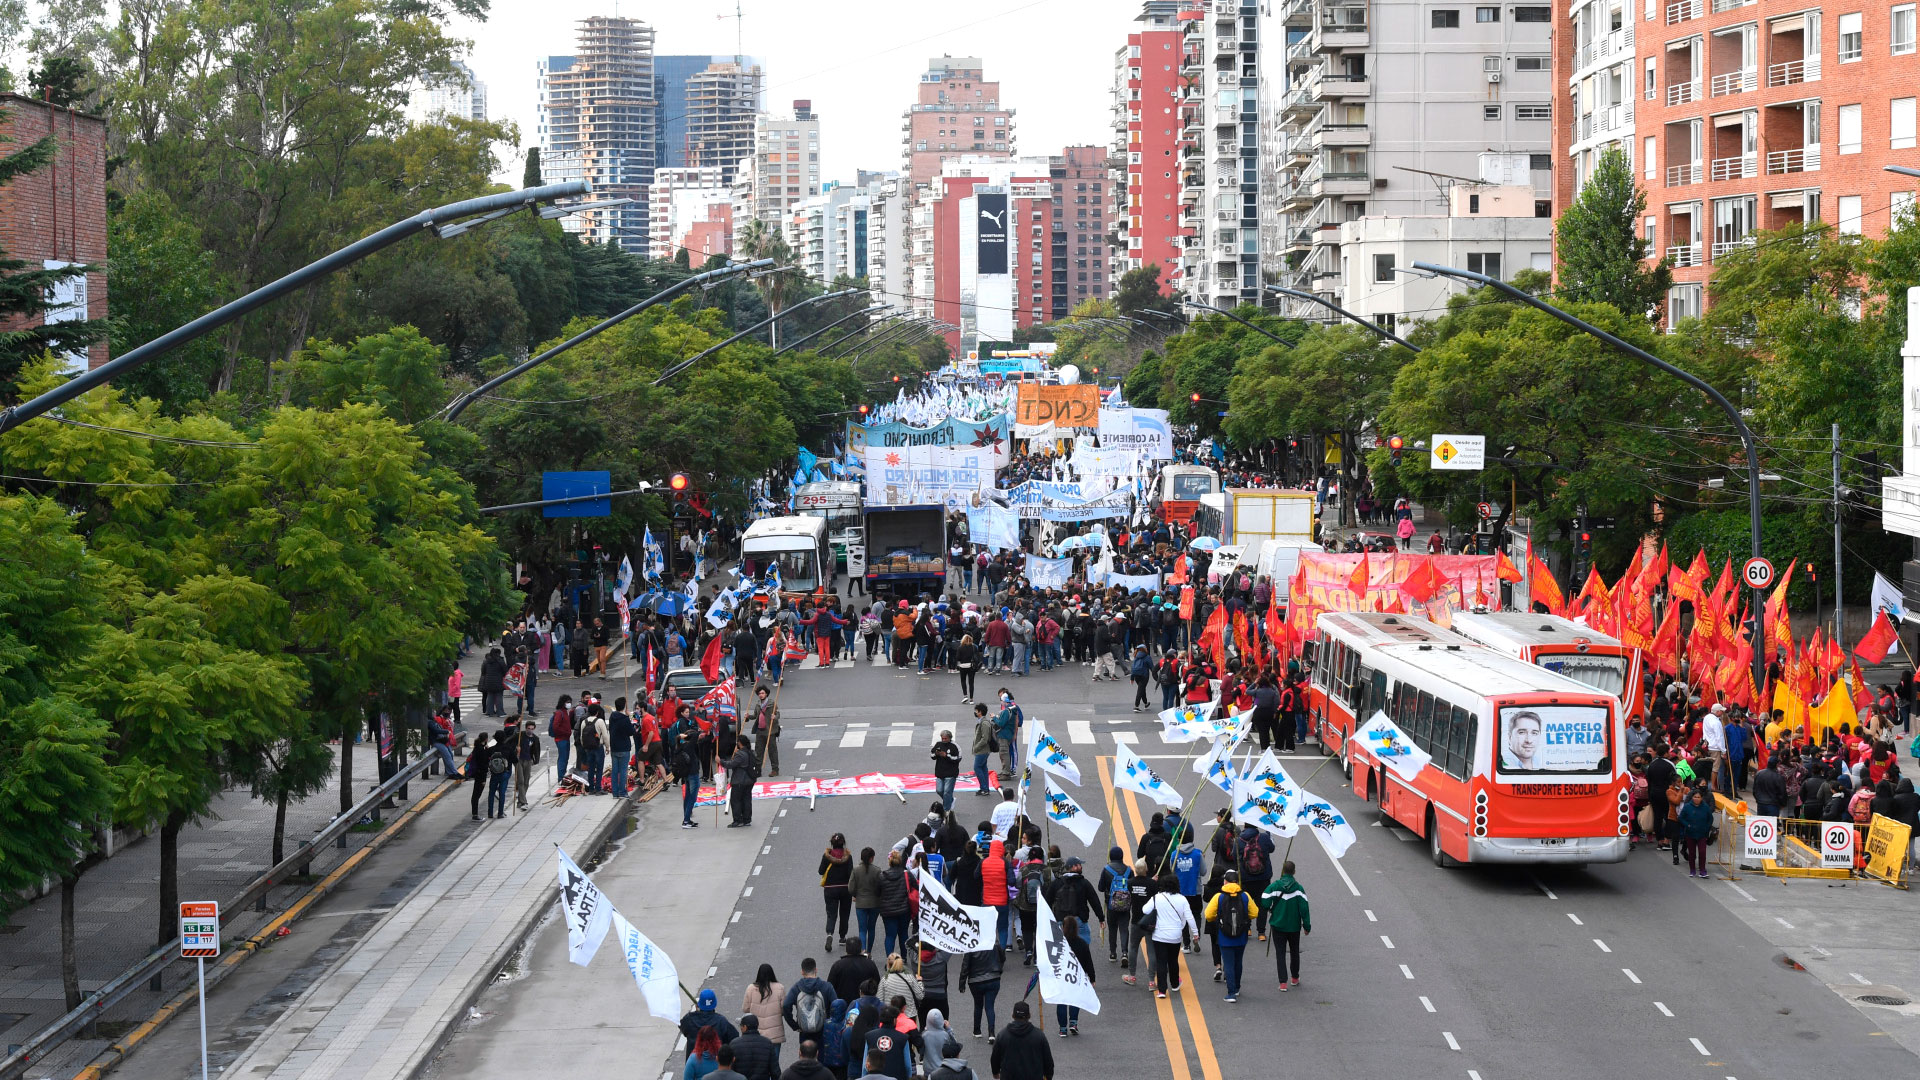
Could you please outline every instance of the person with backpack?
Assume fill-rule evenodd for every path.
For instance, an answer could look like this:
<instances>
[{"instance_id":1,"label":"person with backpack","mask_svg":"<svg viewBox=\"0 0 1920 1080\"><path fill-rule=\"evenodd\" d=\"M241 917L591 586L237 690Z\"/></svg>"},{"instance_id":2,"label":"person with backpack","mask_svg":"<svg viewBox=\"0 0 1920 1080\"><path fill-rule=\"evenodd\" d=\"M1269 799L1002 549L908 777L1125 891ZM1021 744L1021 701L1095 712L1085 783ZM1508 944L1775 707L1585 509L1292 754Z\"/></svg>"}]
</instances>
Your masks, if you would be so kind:
<instances>
[{"instance_id":1,"label":"person with backpack","mask_svg":"<svg viewBox=\"0 0 1920 1080\"><path fill-rule=\"evenodd\" d=\"M1109 953L1109 962L1125 962L1124 956L1127 946L1128 925L1131 920L1130 885L1132 873L1125 860L1124 848L1113 846L1109 852L1109 863L1102 868L1097 890L1106 900L1108 919L1105 926L1105 935Z\"/></svg>"},{"instance_id":2,"label":"person with backpack","mask_svg":"<svg viewBox=\"0 0 1920 1080\"><path fill-rule=\"evenodd\" d=\"M1153 667L1146 644L1135 645L1129 669L1129 675L1136 688L1134 698L1132 711L1138 713L1151 710L1151 703L1147 695L1147 686L1153 671Z\"/></svg>"},{"instance_id":3,"label":"person with backpack","mask_svg":"<svg viewBox=\"0 0 1920 1080\"><path fill-rule=\"evenodd\" d=\"M972 744L973 770L976 781L975 797L990 797L992 787L988 773L989 758L998 748L994 720L990 717L986 704L978 703L973 706L974 724Z\"/></svg>"},{"instance_id":4,"label":"person with backpack","mask_svg":"<svg viewBox=\"0 0 1920 1080\"><path fill-rule=\"evenodd\" d=\"M1213 924L1219 936L1226 990L1224 1000L1229 1003L1237 1002L1243 967L1244 953L1250 932L1259 916L1259 904L1252 896L1242 890L1238 872L1229 869L1225 875L1221 891L1208 901L1204 910L1204 920Z\"/></svg>"},{"instance_id":5,"label":"person with backpack","mask_svg":"<svg viewBox=\"0 0 1920 1080\"><path fill-rule=\"evenodd\" d=\"M887 868L880 872L878 884L879 898L879 914L885 929L885 953L892 957L907 941L907 925L910 908L909 886L905 869L905 858L900 850L890 852Z\"/></svg>"},{"instance_id":6,"label":"person with backpack","mask_svg":"<svg viewBox=\"0 0 1920 1080\"><path fill-rule=\"evenodd\" d=\"M1204 910L1202 891L1204 858L1194 841L1191 828L1179 828L1178 847L1170 859L1179 892L1186 899L1198 922ZM1197 939L1188 944L1188 951L1198 952L1198 943Z\"/></svg>"},{"instance_id":7,"label":"person with backpack","mask_svg":"<svg viewBox=\"0 0 1920 1080\"><path fill-rule=\"evenodd\" d=\"M494 733L492 753L487 762L488 776L488 789L487 802L489 818L505 818L514 766L517 735L521 721L510 719L501 729Z\"/></svg>"},{"instance_id":8,"label":"person with backpack","mask_svg":"<svg viewBox=\"0 0 1920 1080\"><path fill-rule=\"evenodd\" d=\"M1073 918L1081 938L1090 950L1092 939L1091 921L1099 921L1104 929L1108 918L1108 912L1103 893L1083 877L1084 862L1079 856L1066 858L1063 872L1049 883L1044 895L1050 909L1060 919Z\"/></svg>"},{"instance_id":9,"label":"person with backpack","mask_svg":"<svg viewBox=\"0 0 1920 1080\"><path fill-rule=\"evenodd\" d=\"M607 736L600 706L594 705L577 725L575 734L579 744L579 757L586 774L586 792L591 795L603 795L602 784L605 769Z\"/></svg>"},{"instance_id":10,"label":"person with backpack","mask_svg":"<svg viewBox=\"0 0 1920 1080\"><path fill-rule=\"evenodd\" d=\"M515 736L514 755L515 766L514 773L516 807L523 812L528 809L527 795L532 769L541 756L541 745L532 718L527 718L521 724Z\"/></svg>"},{"instance_id":11,"label":"person with backpack","mask_svg":"<svg viewBox=\"0 0 1920 1080\"><path fill-rule=\"evenodd\" d=\"M480 821L480 800L490 784L491 774L490 763L493 753L490 734L482 731L476 737L465 766L465 777L472 782L471 801L472 820Z\"/></svg>"},{"instance_id":12,"label":"person with backpack","mask_svg":"<svg viewBox=\"0 0 1920 1080\"><path fill-rule=\"evenodd\" d=\"M832 985L818 976L816 959L809 957L801 961L801 978L787 990L781 1003L781 1014L787 1026L797 1033L798 1040L824 1042L836 995Z\"/></svg>"},{"instance_id":13,"label":"person with backpack","mask_svg":"<svg viewBox=\"0 0 1920 1080\"><path fill-rule=\"evenodd\" d=\"M1008 688L1002 687L997 691L1001 708L995 719L995 739L998 744L1002 767L1003 783L1012 783L1019 775L1022 729L1025 715Z\"/></svg>"},{"instance_id":14,"label":"person with backpack","mask_svg":"<svg viewBox=\"0 0 1920 1080\"><path fill-rule=\"evenodd\" d=\"M1273 877L1271 857L1274 851L1273 839L1266 833L1248 824L1243 830L1236 843L1236 866L1240 881L1251 896L1261 896ZM1265 939L1264 928L1258 932L1261 939Z\"/></svg>"},{"instance_id":15,"label":"person with backpack","mask_svg":"<svg viewBox=\"0 0 1920 1080\"><path fill-rule=\"evenodd\" d=\"M1267 911L1267 921L1275 936L1274 948L1279 971L1279 989L1283 992L1300 985L1300 941L1302 933L1311 935L1310 901L1295 877L1295 864L1289 860L1282 863L1280 876L1264 890L1261 900Z\"/></svg>"},{"instance_id":16,"label":"person with backpack","mask_svg":"<svg viewBox=\"0 0 1920 1080\"><path fill-rule=\"evenodd\" d=\"M572 699L570 695L561 695L549 723L548 736L554 740L556 749L557 781L564 781L568 774L572 733Z\"/></svg>"},{"instance_id":17,"label":"person with backpack","mask_svg":"<svg viewBox=\"0 0 1920 1080\"><path fill-rule=\"evenodd\" d=\"M1036 925L1038 900L1043 891L1045 871L1044 861L1039 848L1024 848L1018 857L1018 867L1015 877L1015 894L1012 905L1018 919L1018 934L1023 953L1023 963L1031 967L1034 962L1034 933Z\"/></svg>"},{"instance_id":18,"label":"person with backpack","mask_svg":"<svg viewBox=\"0 0 1920 1080\"><path fill-rule=\"evenodd\" d=\"M1162 712L1178 707L1181 682L1181 670L1177 656L1171 651L1164 651L1155 670L1155 676L1162 693L1161 706Z\"/></svg>"}]
</instances>

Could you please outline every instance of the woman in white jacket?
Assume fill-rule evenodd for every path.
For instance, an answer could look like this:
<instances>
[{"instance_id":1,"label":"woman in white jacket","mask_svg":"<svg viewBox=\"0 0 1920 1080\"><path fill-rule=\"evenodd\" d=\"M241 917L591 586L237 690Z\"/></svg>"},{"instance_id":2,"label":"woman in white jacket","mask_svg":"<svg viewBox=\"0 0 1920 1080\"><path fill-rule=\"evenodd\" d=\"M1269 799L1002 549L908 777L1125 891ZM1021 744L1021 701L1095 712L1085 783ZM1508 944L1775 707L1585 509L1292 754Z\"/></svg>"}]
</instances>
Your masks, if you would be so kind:
<instances>
[{"instance_id":1,"label":"woman in white jacket","mask_svg":"<svg viewBox=\"0 0 1920 1080\"><path fill-rule=\"evenodd\" d=\"M1191 907L1173 884L1169 883L1154 895L1148 906L1152 919L1153 975L1157 998L1166 998L1170 979L1175 992L1179 989L1177 966L1184 933L1191 933L1197 938L1199 932Z\"/></svg>"}]
</instances>

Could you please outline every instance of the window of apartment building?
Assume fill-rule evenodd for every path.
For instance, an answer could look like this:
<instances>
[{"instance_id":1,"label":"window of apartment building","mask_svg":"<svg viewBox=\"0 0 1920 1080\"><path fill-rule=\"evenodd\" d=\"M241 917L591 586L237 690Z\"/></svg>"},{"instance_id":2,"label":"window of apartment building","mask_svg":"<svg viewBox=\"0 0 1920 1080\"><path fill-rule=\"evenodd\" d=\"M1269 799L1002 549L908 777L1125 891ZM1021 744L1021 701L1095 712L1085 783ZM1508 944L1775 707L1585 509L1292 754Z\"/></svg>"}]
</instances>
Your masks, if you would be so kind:
<instances>
[{"instance_id":1,"label":"window of apartment building","mask_svg":"<svg viewBox=\"0 0 1920 1080\"><path fill-rule=\"evenodd\" d=\"M1890 194L1890 223L1896 224L1902 221L1905 215L1911 214L1916 201L1916 191L1897 191Z\"/></svg>"},{"instance_id":2,"label":"window of apartment building","mask_svg":"<svg viewBox=\"0 0 1920 1080\"><path fill-rule=\"evenodd\" d=\"M1483 105L1483 121L1498 122L1501 117L1501 107L1497 104L1491 104L1487 105Z\"/></svg>"},{"instance_id":3,"label":"window of apartment building","mask_svg":"<svg viewBox=\"0 0 1920 1080\"><path fill-rule=\"evenodd\" d=\"M1437 29L1450 29L1459 28L1460 24L1459 10L1455 9L1434 9L1431 13L1431 27Z\"/></svg>"},{"instance_id":4,"label":"window of apartment building","mask_svg":"<svg viewBox=\"0 0 1920 1080\"><path fill-rule=\"evenodd\" d=\"M1651 251L1655 248L1656 228L1656 216L1649 215L1644 218L1643 238Z\"/></svg>"},{"instance_id":5,"label":"window of apartment building","mask_svg":"<svg viewBox=\"0 0 1920 1080\"><path fill-rule=\"evenodd\" d=\"M1701 312L1701 286L1697 284L1672 286L1668 294L1667 327L1670 331L1682 321L1689 318L1697 318Z\"/></svg>"},{"instance_id":6,"label":"window of apartment building","mask_svg":"<svg viewBox=\"0 0 1920 1080\"><path fill-rule=\"evenodd\" d=\"M1891 149L1910 149L1916 147L1916 101L1916 97L1894 98L1890 103L1890 123Z\"/></svg>"},{"instance_id":7,"label":"window of apartment building","mask_svg":"<svg viewBox=\"0 0 1920 1080\"><path fill-rule=\"evenodd\" d=\"M1838 59L1841 64L1861 60L1863 48L1862 13L1856 12L1839 15L1838 22Z\"/></svg>"},{"instance_id":8,"label":"window of apartment building","mask_svg":"<svg viewBox=\"0 0 1920 1080\"><path fill-rule=\"evenodd\" d=\"M1469 272L1480 273L1493 278L1503 280L1502 269L1502 254L1495 252L1468 252L1467 257L1467 268Z\"/></svg>"},{"instance_id":9,"label":"window of apartment building","mask_svg":"<svg viewBox=\"0 0 1920 1080\"><path fill-rule=\"evenodd\" d=\"M1655 136L1648 136L1643 139L1643 162L1644 170L1643 175L1645 179L1652 180L1656 178L1657 164L1657 142Z\"/></svg>"},{"instance_id":10,"label":"window of apartment building","mask_svg":"<svg viewBox=\"0 0 1920 1080\"><path fill-rule=\"evenodd\" d=\"M1396 315L1392 313L1377 313L1372 317L1376 325L1389 333L1394 333L1396 325Z\"/></svg>"},{"instance_id":11,"label":"window of apartment building","mask_svg":"<svg viewBox=\"0 0 1920 1080\"><path fill-rule=\"evenodd\" d=\"M1552 109L1550 104L1516 104L1515 109L1515 119L1522 121L1550 121L1552 117Z\"/></svg>"},{"instance_id":12,"label":"window of apartment building","mask_svg":"<svg viewBox=\"0 0 1920 1080\"><path fill-rule=\"evenodd\" d=\"M1501 21L1501 9L1497 7L1480 6L1475 8L1476 23L1497 23Z\"/></svg>"},{"instance_id":13,"label":"window of apartment building","mask_svg":"<svg viewBox=\"0 0 1920 1080\"><path fill-rule=\"evenodd\" d=\"M1837 202L1837 228L1840 235L1860 235L1862 231L1862 196L1839 196Z\"/></svg>"},{"instance_id":14,"label":"window of apartment building","mask_svg":"<svg viewBox=\"0 0 1920 1080\"><path fill-rule=\"evenodd\" d=\"M1857 104L1840 105L1838 112L1838 144L1837 153L1842 154L1857 154L1861 152L1861 105Z\"/></svg>"},{"instance_id":15,"label":"window of apartment building","mask_svg":"<svg viewBox=\"0 0 1920 1080\"><path fill-rule=\"evenodd\" d=\"M1551 171L1552 167L1551 155L1545 153L1529 154L1529 170L1535 172L1542 172Z\"/></svg>"},{"instance_id":16,"label":"window of apartment building","mask_svg":"<svg viewBox=\"0 0 1920 1080\"><path fill-rule=\"evenodd\" d=\"M1548 58L1543 56L1523 56L1514 58L1515 71L1545 72L1549 70Z\"/></svg>"},{"instance_id":17,"label":"window of apartment building","mask_svg":"<svg viewBox=\"0 0 1920 1080\"><path fill-rule=\"evenodd\" d=\"M1551 8L1544 6L1520 6L1513 9L1513 21L1517 23L1547 23L1551 21Z\"/></svg>"},{"instance_id":18,"label":"window of apartment building","mask_svg":"<svg viewBox=\"0 0 1920 1080\"><path fill-rule=\"evenodd\" d=\"M1654 100L1656 96L1657 81L1656 58L1648 57L1645 62L1643 82L1643 95L1646 100Z\"/></svg>"},{"instance_id":19,"label":"window of apartment building","mask_svg":"<svg viewBox=\"0 0 1920 1080\"><path fill-rule=\"evenodd\" d=\"M1373 280L1378 283L1395 281L1395 256L1391 254L1375 254L1373 258Z\"/></svg>"},{"instance_id":20,"label":"window of apartment building","mask_svg":"<svg viewBox=\"0 0 1920 1080\"><path fill-rule=\"evenodd\" d=\"M1906 55L1916 52L1916 5L1908 4L1891 8L1889 26L1890 50L1893 55Z\"/></svg>"}]
</instances>

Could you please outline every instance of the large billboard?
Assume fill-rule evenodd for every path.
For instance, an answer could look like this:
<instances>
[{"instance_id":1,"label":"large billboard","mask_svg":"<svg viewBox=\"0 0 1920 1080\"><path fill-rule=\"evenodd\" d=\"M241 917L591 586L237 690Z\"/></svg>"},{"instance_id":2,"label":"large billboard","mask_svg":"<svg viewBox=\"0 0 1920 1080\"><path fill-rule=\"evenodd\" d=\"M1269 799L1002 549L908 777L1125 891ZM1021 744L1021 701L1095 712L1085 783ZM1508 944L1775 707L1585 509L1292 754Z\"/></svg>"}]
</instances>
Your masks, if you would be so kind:
<instances>
[{"instance_id":1,"label":"large billboard","mask_svg":"<svg viewBox=\"0 0 1920 1080\"><path fill-rule=\"evenodd\" d=\"M977 274L981 276L1009 274L1009 199L1006 193L980 192L976 197L978 218L977 225Z\"/></svg>"}]
</instances>

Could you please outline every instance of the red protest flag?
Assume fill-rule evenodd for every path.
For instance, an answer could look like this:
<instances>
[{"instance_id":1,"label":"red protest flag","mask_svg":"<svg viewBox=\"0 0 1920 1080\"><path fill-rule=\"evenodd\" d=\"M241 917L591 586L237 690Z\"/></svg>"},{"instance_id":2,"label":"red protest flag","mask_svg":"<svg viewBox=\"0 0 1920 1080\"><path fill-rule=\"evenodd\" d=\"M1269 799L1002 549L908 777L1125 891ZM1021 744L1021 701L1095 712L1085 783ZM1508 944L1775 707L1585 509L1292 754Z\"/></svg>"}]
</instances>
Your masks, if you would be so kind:
<instances>
[{"instance_id":1,"label":"red protest flag","mask_svg":"<svg viewBox=\"0 0 1920 1080\"><path fill-rule=\"evenodd\" d=\"M1530 600L1544 604L1550 613L1561 616L1565 613L1565 602L1563 594L1551 572L1541 560L1534 556L1529 537L1527 557Z\"/></svg>"},{"instance_id":2,"label":"red protest flag","mask_svg":"<svg viewBox=\"0 0 1920 1080\"><path fill-rule=\"evenodd\" d=\"M1630 590L1621 605L1622 609L1618 635L1624 645L1648 650L1654 645L1655 632L1651 593L1637 590ZM1669 618L1673 618L1672 609L1678 605L1670 605ZM1677 638L1677 624L1674 632Z\"/></svg>"},{"instance_id":3,"label":"red protest flag","mask_svg":"<svg viewBox=\"0 0 1920 1080\"><path fill-rule=\"evenodd\" d=\"M1789 561L1785 572L1765 604L1763 625L1765 656L1770 662L1779 654L1782 642L1791 644L1791 631L1789 618L1786 608L1786 596L1797 562Z\"/></svg>"},{"instance_id":4,"label":"red protest flag","mask_svg":"<svg viewBox=\"0 0 1920 1080\"><path fill-rule=\"evenodd\" d=\"M1639 579L1644 589L1649 593L1660 584L1662 579L1666 577L1670 568L1669 554L1666 542L1663 539L1661 547L1654 561Z\"/></svg>"},{"instance_id":5,"label":"red protest flag","mask_svg":"<svg viewBox=\"0 0 1920 1080\"><path fill-rule=\"evenodd\" d=\"M1853 653L1869 665L1879 665L1897 642L1897 632L1883 610L1877 610L1871 630L1856 644Z\"/></svg>"},{"instance_id":6,"label":"red protest flag","mask_svg":"<svg viewBox=\"0 0 1920 1080\"><path fill-rule=\"evenodd\" d=\"M1387 602L1376 610L1382 613L1405 614L1406 610L1398 591L1386 592Z\"/></svg>"},{"instance_id":7,"label":"red protest flag","mask_svg":"<svg viewBox=\"0 0 1920 1080\"><path fill-rule=\"evenodd\" d=\"M1711 572L1702 549L1696 555L1690 567L1684 569L1675 563L1669 568L1668 579L1669 592L1674 598L1691 602L1697 610L1704 605L1706 598L1704 591L1706 579Z\"/></svg>"},{"instance_id":8,"label":"red protest flag","mask_svg":"<svg viewBox=\"0 0 1920 1080\"><path fill-rule=\"evenodd\" d=\"M1291 655L1289 636L1279 614L1279 604L1271 602L1264 617L1264 630L1270 646L1284 659Z\"/></svg>"},{"instance_id":9,"label":"red protest flag","mask_svg":"<svg viewBox=\"0 0 1920 1080\"><path fill-rule=\"evenodd\" d=\"M721 665L724 648L724 635L716 634L702 653L701 666L703 678L710 684L717 684L721 678Z\"/></svg>"},{"instance_id":10,"label":"red protest flag","mask_svg":"<svg viewBox=\"0 0 1920 1080\"><path fill-rule=\"evenodd\" d=\"M1215 606L1206 623L1198 643L1200 648L1211 656L1216 663L1223 664L1225 635L1227 631L1227 611L1224 603Z\"/></svg>"},{"instance_id":11,"label":"red protest flag","mask_svg":"<svg viewBox=\"0 0 1920 1080\"><path fill-rule=\"evenodd\" d=\"M1194 617L1195 605L1195 590L1193 586L1189 585L1183 587L1180 594L1178 613L1182 621L1189 621Z\"/></svg>"},{"instance_id":12,"label":"red protest flag","mask_svg":"<svg viewBox=\"0 0 1920 1080\"><path fill-rule=\"evenodd\" d=\"M1356 566L1348 581L1348 590L1357 596L1365 597L1370 585L1370 572L1367 552L1363 550L1361 559Z\"/></svg>"},{"instance_id":13,"label":"red protest flag","mask_svg":"<svg viewBox=\"0 0 1920 1080\"><path fill-rule=\"evenodd\" d=\"M1657 670L1678 676L1679 623L1678 604L1670 604L1648 650L1649 659Z\"/></svg>"},{"instance_id":14,"label":"red protest flag","mask_svg":"<svg viewBox=\"0 0 1920 1080\"><path fill-rule=\"evenodd\" d=\"M1432 556L1420 560L1418 565L1399 586L1400 591L1415 600L1424 603L1429 600L1447 584L1434 565Z\"/></svg>"},{"instance_id":15,"label":"red protest flag","mask_svg":"<svg viewBox=\"0 0 1920 1080\"><path fill-rule=\"evenodd\" d=\"M1172 571L1167 579L1170 584L1185 584L1188 580L1188 570L1187 557L1184 553L1176 558Z\"/></svg>"},{"instance_id":16,"label":"red protest flag","mask_svg":"<svg viewBox=\"0 0 1920 1080\"><path fill-rule=\"evenodd\" d=\"M1496 571L1496 579L1516 583L1522 580L1522 576L1503 550L1497 552Z\"/></svg>"},{"instance_id":17,"label":"red protest flag","mask_svg":"<svg viewBox=\"0 0 1920 1080\"><path fill-rule=\"evenodd\" d=\"M1857 660L1848 659L1852 687L1852 698L1856 709L1863 709L1869 707L1873 701L1873 694L1864 677Z\"/></svg>"},{"instance_id":18,"label":"red protest flag","mask_svg":"<svg viewBox=\"0 0 1920 1080\"><path fill-rule=\"evenodd\" d=\"M1710 600L1717 609L1725 612L1729 607L1728 600L1733 594L1735 590L1733 572L1730 558L1728 558L1710 596Z\"/></svg>"}]
</instances>

